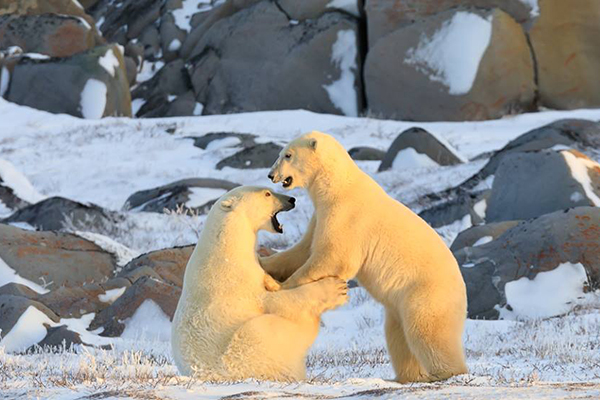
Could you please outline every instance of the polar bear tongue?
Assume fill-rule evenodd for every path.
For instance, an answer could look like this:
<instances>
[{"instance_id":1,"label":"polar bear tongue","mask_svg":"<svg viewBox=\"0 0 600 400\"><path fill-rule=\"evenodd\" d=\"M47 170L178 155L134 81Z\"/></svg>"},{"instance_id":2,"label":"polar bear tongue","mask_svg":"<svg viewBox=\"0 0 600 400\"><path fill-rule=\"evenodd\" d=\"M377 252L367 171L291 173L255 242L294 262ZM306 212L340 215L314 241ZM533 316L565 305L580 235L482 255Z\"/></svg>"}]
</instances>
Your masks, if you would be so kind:
<instances>
[{"instance_id":1,"label":"polar bear tongue","mask_svg":"<svg viewBox=\"0 0 600 400\"><path fill-rule=\"evenodd\" d=\"M273 214L271 218L271 220L274 230L279 233L283 233L283 228L279 221L278 222L277 216L278 212L274 214Z\"/></svg>"}]
</instances>

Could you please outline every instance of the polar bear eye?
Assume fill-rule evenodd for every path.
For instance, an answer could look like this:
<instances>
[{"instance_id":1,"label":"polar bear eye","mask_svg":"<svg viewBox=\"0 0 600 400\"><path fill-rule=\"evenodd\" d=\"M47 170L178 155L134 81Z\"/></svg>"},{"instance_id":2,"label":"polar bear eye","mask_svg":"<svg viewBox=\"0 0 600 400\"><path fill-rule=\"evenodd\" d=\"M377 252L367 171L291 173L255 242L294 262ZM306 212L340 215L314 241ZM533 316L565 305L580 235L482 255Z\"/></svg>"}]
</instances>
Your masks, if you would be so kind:
<instances>
[{"instance_id":1,"label":"polar bear eye","mask_svg":"<svg viewBox=\"0 0 600 400\"><path fill-rule=\"evenodd\" d=\"M291 153L287 153L286 155L285 153L285 158L288 159L289 159L293 156L292 155Z\"/></svg>"},{"instance_id":2,"label":"polar bear eye","mask_svg":"<svg viewBox=\"0 0 600 400\"><path fill-rule=\"evenodd\" d=\"M270 197L271 195L271 193L270 192L266 192L265 195L266 197Z\"/></svg>"}]
</instances>

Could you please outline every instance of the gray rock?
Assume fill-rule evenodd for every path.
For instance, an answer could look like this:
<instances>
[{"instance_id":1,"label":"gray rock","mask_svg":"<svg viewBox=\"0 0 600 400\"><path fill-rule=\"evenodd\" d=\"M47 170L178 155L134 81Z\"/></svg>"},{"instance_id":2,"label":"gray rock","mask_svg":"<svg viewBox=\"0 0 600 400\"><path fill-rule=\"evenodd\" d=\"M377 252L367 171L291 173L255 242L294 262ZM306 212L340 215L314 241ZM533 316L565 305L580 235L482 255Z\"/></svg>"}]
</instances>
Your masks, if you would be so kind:
<instances>
[{"instance_id":1,"label":"gray rock","mask_svg":"<svg viewBox=\"0 0 600 400\"><path fill-rule=\"evenodd\" d=\"M485 245L460 249L454 253L460 266L467 288L469 318L497 319L499 315L499 308L515 309L507 302L505 288L507 283L524 278L532 280L541 272L551 271L563 263L582 263L588 277L587 287L582 287L580 291L597 289L600 282L600 252L597 251L600 240L600 209L593 207L580 207L573 209L551 213L532 220L522 222L518 225L506 231L495 240Z\"/></svg>"},{"instance_id":2,"label":"gray rock","mask_svg":"<svg viewBox=\"0 0 600 400\"><path fill-rule=\"evenodd\" d=\"M129 57L125 57L124 59L127 77L127 80L130 86L131 86L135 85L137 78L137 66L136 62L133 58Z\"/></svg>"},{"instance_id":3,"label":"gray rock","mask_svg":"<svg viewBox=\"0 0 600 400\"><path fill-rule=\"evenodd\" d=\"M167 283L180 287L182 287L185 270L195 246L191 245L160 250L151 252L144 254L129 262L118 275L130 279L147 275L159 278ZM148 269L152 270L149 274Z\"/></svg>"},{"instance_id":4,"label":"gray rock","mask_svg":"<svg viewBox=\"0 0 600 400\"><path fill-rule=\"evenodd\" d=\"M445 227L463 219L469 215L471 224L479 224L483 222L485 217L480 211L478 205L482 202L486 202L489 195L489 191L470 193L462 191L457 195L444 200L420 212L419 216L425 220L431 226L435 228Z\"/></svg>"},{"instance_id":5,"label":"gray rock","mask_svg":"<svg viewBox=\"0 0 600 400\"><path fill-rule=\"evenodd\" d=\"M80 286L87 282L103 282L113 275L116 268L116 263L113 255L106 252L95 244L71 234L55 232L40 232L23 230L16 227L0 224L0 258L20 276L42 286L46 283L48 290L62 286Z\"/></svg>"},{"instance_id":6,"label":"gray rock","mask_svg":"<svg viewBox=\"0 0 600 400\"><path fill-rule=\"evenodd\" d=\"M0 295L9 295L23 297L34 300L38 298L38 293L33 290L27 286L17 283L11 282L0 287Z\"/></svg>"},{"instance_id":7,"label":"gray rock","mask_svg":"<svg viewBox=\"0 0 600 400\"><path fill-rule=\"evenodd\" d=\"M356 43L358 35L357 21L346 14L335 12L326 13L319 18L292 23L274 2L262 1L214 23L199 40L190 56L190 73L194 90L200 103L204 104L204 114L218 114L234 112L264 110L301 109L334 114L357 115L362 109L361 78L359 56ZM347 74L348 80L338 84L343 86L342 92L333 92L333 101L326 88L340 80L343 74ZM337 42L338 56L353 57L348 64L341 65L338 57L332 55L332 49Z\"/></svg>"},{"instance_id":8,"label":"gray rock","mask_svg":"<svg viewBox=\"0 0 600 400\"><path fill-rule=\"evenodd\" d=\"M152 61L160 60L162 54L161 51L160 33L157 27L152 25L146 27L142 33L139 38L139 43L143 46L144 50L144 59Z\"/></svg>"},{"instance_id":9,"label":"gray rock","mask_svg":"<svg viewBox=\"0 0 600 400\"><path fill-rule=\"evenodd\" d=\"M172 319L181 295L181 288L150 277L142 277L126 290L125 293L110 306L98 314L91 323L89 329L93 330L103 327L104 329L101 335L111 337L120 336L126 326L121 322L130 318L145 300L151 300L156 303L169 318Z\"/></svg>"},{"instance_id":10,"label":"gray rock","mask_svg":"<svg viewBox=\"0 0 600 400\"><path fill-rule=\"evenodd\" d=\"M26 53L37 53L55 57L68 57L81 52L89 50L102 43L101 39L86 21L74 16L50 14L17 16L19 15L6 14L0 16L0 48L4 49L13 46L18 46Z\"/></svg>"},{"instance_id":11,"label":"gray rock","mask_svg":"<svg viewBox=\"0 0 600 400\"><path fill-rule=\"evenodd\" d=\"M51 320L55 322L59 322L59 318L49 309L39 302L24 297L9 295L0 295L0 338L2 338L9 334L11 330L26 310L30 307L34 307L46 315Z\"/></svg>"},{"instance_id":12,"label":"gray rock","mask_svg":"<svg viewBox=\"0 0 600 400\"><path fill-rule=\"evenodd\" d=\"M115 41L115 37L121 29L126 28L127 34L127 38L131 39L139 37L144 29L158 20L160 16L160 8L164 0L125 0L117 2L110 0L99 0L90 10L91 15L97 20L104 19L104 21L100 28L103 36L110 41Z\"/></svg>"},{"instance_id":13,"label":"gray rock","mask_svg":"<svg viewBox=\"0 0 600 400\"><path fill-rule=\"evenodd\" d=\"M43 351L49 351L60 352L66 349L67 350L72 349L74 345L83 344L83 343L79 334L68 329L69 328L65 325L55 327L51 327L47 329L48 332L43 340L36 345L31 347L30 350L34 351L40 347Z\"/></svg>"},{"instance_id":14,"label":"gray rock","mask_svg":"<svg viewBox=\"0 0 600 400\"><path fill-rule=\"evenodd\" d=\"M32 205L22 208L3 220L4 223L24 222L42 230L60 230L72 227L82 230L91 231L100 231L104 228L111 226L122 218L118 214L105 210L98 206L93 204L84 204L60 197L52 197Z\"/></svg>"},{"instance_id":15,"label":"gray rock","mask_svg":"<svg viewBox=\"0 0 600 400\"><path fill-rule=\"evenodd\" d=\"M199 213L206 213L218 198L219 196L203 204L192 206L188 205L192 195L192 188L222 189L223 194L240 185L227 181L209 178L192 178L178 181L156 188L140 191L135 193L128 198L123 209L150 212L157 212L162 213L166 209L171 210L175 210L179 207Z\"/></svg>"},{"instance_id":16,"label":"gray rock","mask_svg":"<svg viewBox=\"0 0 600 400\"><path fill-rule=\"evenodd\" d=\"M120 50L116 45L97 47L89 51L66 58L44 60L21 57L12 70L10 84L4 97L11 102L54 113L64 113L79 117L96 118L111 116L131 116L131 99L124 60ZM98 61L111 51L118 59L119 65L108 72ZM99 101L92 103L104 89L106 98L104 104ZM82 96L86 85L95 84L87 87L89 91L87 97Z\"/></svg>"},{"instance_id":17,"label":"gray rock","mask_svg":"<svg viewBox=\"0 0 600 400\"><path fill-rule=\"evenodd\" d=\"M533 60L526 36L521 26L500 9L492 10L457 8L416 21L412 24L398 29L379 39L369 50L364 68L364 74L367 102L372 113L386 117L414 121L450 121L481 120L497 118L520 111L533 110L535 89ZM491 19L491 40L478 66L472 85L457 83L441 77L437 67L428 65L428 46L434 36L460 12L466 12L478 15L483 19ZM460 49L461 43L455 45Z\"/></svg>"},{"instance_id":18,"label":"gray rock","mask_svg":"<svg viewBox=\"0 0 600 400\"><path fill-rule=\"evenodd\" d=\"M359 17L359 0L354 0L336 3L343 7L341 8L330 0L307 0L303 1L291 0L278 0L278 4L288 17L296 21L318 18L324 14L334 10L346 12L356 17Z\"/></svg>"},{"instance_id":19,"label":"gray rock","mask_svg":"<svg viewBox=\"0 0 600 400\"><path fill-rule=\"evenodd\" d=\"M493 222L528 219L552 212L578 206L592 206L597 204L600 193L600 165L582 154L575 151L561 151L545 150L540 152L518 153L505 156L500 163L496 172L490 198L487 209L486 222ZM592 181L589 189L582 182L583 178ZM579 171L584 171L585 177L578 177Z\"/></svg>"},{"instance_id":20,"label":"gray rock","mask_svg":"<svg viewBox=\"0 0 600 400\"><path fill-rule=\"evenodd\" d=\"M194 146L202 149L206 150L209 144L216 140L220 140L225 139L232 137L239 139L240 143L239 147L246 148L251 147L255 145L255 141L256 135L248 134L244 133L228 132L213 132L197 137L186 137L194 140Z\"/></svg>"},{"instance_id":21,"label":"gray rock","mask_svg":"<svg viewBox=\"0 0 600 400\"><path fill-rule=\"evenodd\" d=\"M443 143L430 133L421 128L413 127L399 134L393 142L383 158L378 170L379 172L391 169L392 165L398 154L402 150L410 148L414 149L418 153L423 154L427 156L438 164L443 166L450 165L454 165L462 163L461 159L450 149Z\"/></svg>"},{"instance_id":22,"label":"gray rock","mask_svg":"<svg viewBox=\"0 0 600 400\"><path fill-rule=\"evenodd\" d=\"M242 169L270 168L277 159L283 147L280 146L272 142L262 144L258 144L254 146L246 148L220 161L215 167L220 170L226 167Z\"/></svg>"},{"instance_id":23,"label":"gray rock","mask_svg":"<svg viewBox=\"0 0 600 400\"><path fill-rule=\"evenodd\" d=\"M381 161L387 153L382 150L364 146L359 147L354 147L348 151L352 159L359 161Z\"/></svg>"},{"instance_id":24,"label":"gray rock","mask_svg":"<svg viewBox=\"0 0 600 400\"><path fill-rule=\"evenodd\" d=\"M0 176L0 204L12 210L16 210L27 206L30 204L16 195L11 187L3 185L3 181Z\"/></svg>"},{"instance_id":25,"label":"gray rock","mask_svg":"<svg viewBox=\"0 0 600 400\"><path fill-rule=\"evenodd\" d=\"M0 0L0 14L31 15L53 14L75 16L83 18L92 27L96 21L74 2L66 0Z\"/></svg>"},{"instance_id":26,"label":"gray rock","mask_svg":"<svg viewBox=\"0 0 600 400\"><path fill-rule=\"evenodd\" d=\"M465 230L458 235L453 242L450 249L454 252L466 247L471 247L483 238L490 238L491 241L496 239L509 229L510 229L519 224L520 221L506 221L504 222L492 223L474 226Z\"/></svg>"},{"instance_id":27,"label":"gray rock","mask_svg":"<svg viewBox=\"0 0 600 400\"><path fill-rule=\"evenodd\" d=\"M185 40L186 32L181 29L175 24L174 19L171 14L167 14L161 18L160 29L161 42L163 57L166 62L170 62L178 57L180 48Z\"/></svg>"}]
</instances>

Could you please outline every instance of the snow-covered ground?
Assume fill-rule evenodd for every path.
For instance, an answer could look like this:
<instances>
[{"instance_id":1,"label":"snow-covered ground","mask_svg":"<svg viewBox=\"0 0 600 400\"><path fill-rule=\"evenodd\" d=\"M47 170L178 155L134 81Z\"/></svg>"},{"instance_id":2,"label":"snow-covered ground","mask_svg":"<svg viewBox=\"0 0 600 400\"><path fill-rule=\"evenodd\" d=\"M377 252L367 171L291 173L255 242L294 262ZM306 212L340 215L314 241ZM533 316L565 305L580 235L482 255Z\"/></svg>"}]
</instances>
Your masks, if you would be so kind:
<instances>
[{"instance_id":1,"label":"snow-covered ground","mask_svg":"<svg viewBox=\"0 0 600 400\"><path fill-rule=\"evenodd\" d=\"M600 307L593 300L568 316L538 321L469 321L464 335L470 374L435 384L400 385L385 380L394 378L385 349L382 309L360 288L351 290L350 304L324 315L321 332L309 356L309 381L291 385L251 382L216 385L178 376L169 353L169 321L152 302L145 302L129 322L122 338L106 339L87 332L86 340L114 344L111 350L82 348L76 353L21 355L7 353L0 345L0 398L171 398L175 399L258 398L373 398L593 398L600 398ZM466 159L500 148L510 140L531 129L564 117L600 120L600 110L537 113L484 122L454 123L416 123L324 115L301 111L264 112L216 116L145 120L124 119L84 120L19 107L0 99L0 159L8 162L27 177L37 198L61 196L119 211L132 193L186 178L203 177L226 179L237 183L270 186L266 170L215 169L216 162L236 152L230 138L201 151L187 137L222 131L257 134L260 142L274 141L282 144L305 131L320 130L333 134L348 148L367 145L385 150L402 130L418 125L446 140ZM119 226L87 236L119 254L121 264L141 252L195 242L204 217L173 213L168 215L127 211ZM394 197L418 211L420 196L456 185L476 172L486 161L477 161L453 167L425 166L409 169L405 163L397 163L393 170L376 174L378 162L358 162ZM285 228L285 235L263 235L263 243L282 249L300 238L312 212L308 197L301 191L293 191L298 207L280 218ZM71 329L84 330L91 320L89 314L79 321L70 321ZM450 243L458 227L442 232ZM114 294L106 293L107 302ZM0 213L8 214L0 205Z\"/></svg>"}]
</instances>

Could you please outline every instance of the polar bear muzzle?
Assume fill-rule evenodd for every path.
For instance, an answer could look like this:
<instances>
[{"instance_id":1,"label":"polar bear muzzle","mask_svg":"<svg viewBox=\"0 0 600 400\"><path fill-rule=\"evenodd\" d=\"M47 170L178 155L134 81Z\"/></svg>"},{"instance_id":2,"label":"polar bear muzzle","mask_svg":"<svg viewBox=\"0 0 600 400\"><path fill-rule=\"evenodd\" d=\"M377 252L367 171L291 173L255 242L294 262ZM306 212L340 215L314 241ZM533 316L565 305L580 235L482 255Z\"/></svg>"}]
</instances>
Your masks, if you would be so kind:
<instances>
[{"instance_id":1,"label":"polar bear muzzle","mask_svg":"<svg viewBox=\"0 0 600 400\"><path fill-rule=\"evenodd\" d=\"M295 207L295 203L296 199L292 197L279 194L275 194L276 198L280 201L282 208L278 210L271 216L271 220L274 230L279 233L283 233L283 228L282 224L278 221L277 216L280 212L285 212L291 210Z\"/></svg>"}]
</instances>

